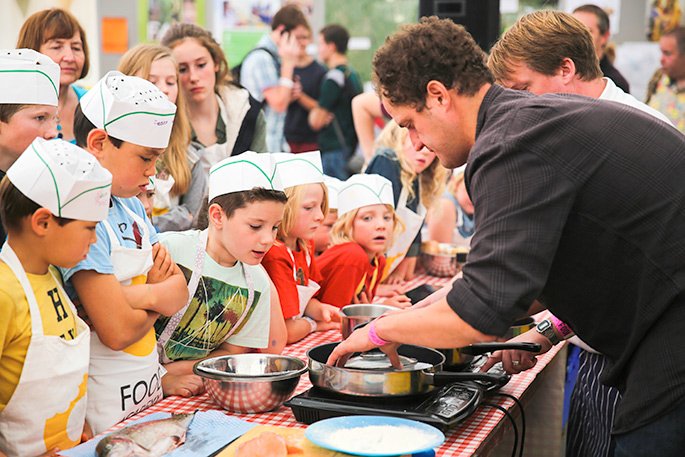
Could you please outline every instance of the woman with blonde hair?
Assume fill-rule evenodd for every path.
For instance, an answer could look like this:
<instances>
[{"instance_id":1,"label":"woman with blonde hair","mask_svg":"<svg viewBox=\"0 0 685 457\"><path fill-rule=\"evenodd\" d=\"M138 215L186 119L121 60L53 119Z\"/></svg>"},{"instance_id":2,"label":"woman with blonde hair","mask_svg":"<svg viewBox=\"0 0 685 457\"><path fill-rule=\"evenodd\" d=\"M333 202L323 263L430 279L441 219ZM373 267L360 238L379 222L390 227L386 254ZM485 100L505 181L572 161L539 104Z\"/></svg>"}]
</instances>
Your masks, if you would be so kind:
<instances>
[{"instance_id":1,"label":"woman with blonde hair","mask_svg":"<svg viewBox=\"0 0 685 457\"><path fill-rule=\"evenodd\" d=\"M171 26L162 39L162 44L170 48L179 66L181 89L187 100L192 134L191 138L206 147L201 159L207 173L212 165L225 158L249 150L257 152L266 152L266 124L260 102L251 97L247 90L232 82L227 61L221 48L208 31L194 24L178 23Z\"/></svg>"},{"instance_id":2,"label":"woman with blonde hair","mask_svg":"<svg viewBox=\"0 0 685 457\"><path fill-rule=\"evenodd\" d=\"M159 231L182 231L190 229L200 210L207 188L207 177L200 162L201 150L190 141L191 129L184 96L178 86L178 68L170 49L159 45L141 44L129 50L121 59L118 70L127 75L137 76L148 80L157 86L171 101L177 105L177 109L169 144L158 164L158 170L155 181L155 192L153 208L153 223Z\"/></svg>"},{"instance_id":3,"label":"woman with blonde hair","mask_svg":"<svg viewBox=\"0 0 685 457\"><path fill-rule=\"evenodd\" d=\"M406 130L393 121L389 121L376 140L376 151L364 173L371 174L379 174L392 182L396 213L405 226L405 231L399 235L386 254L387 261L383 277L387 284L397 284L413 278L415 267L421 244L421 230L427 210L443 192L448 172L436 159L436 154L426 148L416 151Z\"/></svg>"},{"instance_id":4,"label":"woman with blonde hair","mask_svg":"<svg viewBox=\"0 0 685 457\"><path fill-rule=\"evenodd\" d=\"M84 29L73 15L67 11L59 8L52 8L39 11L27 18L20 30L16 47L32 49L48 56L60 66L59 98L58 102L59 122L57 127L58 137L75 144L73 129L74 114L80 98L85 94L86 89L74 83L86 76L89 70L89 62L88 47Z\"/></svg>"}]
</instances>

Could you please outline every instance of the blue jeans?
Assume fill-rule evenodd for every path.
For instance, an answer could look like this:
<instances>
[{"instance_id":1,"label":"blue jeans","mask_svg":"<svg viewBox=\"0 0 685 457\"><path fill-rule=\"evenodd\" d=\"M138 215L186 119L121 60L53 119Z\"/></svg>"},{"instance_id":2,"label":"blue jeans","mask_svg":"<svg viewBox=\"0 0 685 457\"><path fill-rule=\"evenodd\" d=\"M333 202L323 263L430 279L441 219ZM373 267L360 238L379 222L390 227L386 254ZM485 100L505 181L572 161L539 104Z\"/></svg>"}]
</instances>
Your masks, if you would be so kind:
<instances>
[{"instance_id":1,"label":"blue jeans","mask_svg":"<svg viewBox=\"0 0 685 457\"><path fill-rule=\"evenodd\" d=\"M685 401L681 401L672 411L652 422L642 427L627 433L612 436L611 447L609 455L616 457L682 457L685 453L685 435L684 431L685 417Z\"/></svg>"},{"instance_id":2,"label":"blue jeans","mask_svg":"<svg viewBox=\"0 0 685 457\"><path fill-rule=\"evenodd\" d=\"M322 151L321 156L324 174L345 181L350 175L347 163L347 151L340 149L334 150Z\"/></svg>"}]
</instances>

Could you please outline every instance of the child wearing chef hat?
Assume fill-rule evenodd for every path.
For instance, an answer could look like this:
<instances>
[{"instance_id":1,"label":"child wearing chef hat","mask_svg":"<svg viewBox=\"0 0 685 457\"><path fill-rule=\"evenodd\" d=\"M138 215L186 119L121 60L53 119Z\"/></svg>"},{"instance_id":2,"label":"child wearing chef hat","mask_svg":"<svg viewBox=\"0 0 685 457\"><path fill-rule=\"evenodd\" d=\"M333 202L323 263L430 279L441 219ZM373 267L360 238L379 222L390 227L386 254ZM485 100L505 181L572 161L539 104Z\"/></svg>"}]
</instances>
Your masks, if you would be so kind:
<instances>
[{"instance_id":1,"label":"child wearing chef hat","mask_svg":"<svg viewBox=\"0 0 685 457\"><path fill-rule=\"evenodd\" d=\"M275 241L276 228L281 224L286 197L277 180L271 179L274 170L271 155L248 151L242 154L224 159L211 168L209 176L209 189L208 228L202 231L166 232L160 234L160 240L166 246L174 261L189 279L187 284L189 299L186 306L170 318L159 318L155 325L161 359L169 373L163 378L165 391L170 388L187 396L198 391L197 377L192 375L195 360L221 355L246 352L254 350L280 354L286 343L286 330L276 291L260 263ZM209 307L213 309L210 315L203 311Z\"/></svg>"},{"instance_id":2,"label":"child wearing chef hat","mask_svg":"<svg viewBox=\"0 0 685 457\"><path fill-rule=\"evenodd\" d=\"M162 398L161 377L163 373L158 362L153 324L159 315L172 315L187 302L187 290L183 274L171 260L166 249L157 243L157 234L136 195L147 190L149 178L155 174L155 163L168 144L176 108L160 90L147 80L110 71L82 97L74 117L74 133L78 144L95 156L112 174L112 196L107 219L97 226L98 240L91 248L86 259L73 268L63 271L63 277L73 289L90 320L94 331L91 340L91 360L89 371L87 419L95 432L100 433L120 421L150 406Z\"/></svg>"},{"instance_id":3,"label":"child wearing chef hat","mask_svg":"<svg viewBox=\"0 0 685 457\"><path fill-rule=\"evenodd\" d=\"M55 448L66 449L79 444L84 430L90 334L88 327L78 316L74 306L62 288L57 272L51 266L72 267L84 258L95 239L95 224L107 217L112 177L93 156L80 148L62 140L46 141L37 137L9 169L0 186L0 217L8 232L8 238L0 254L0 358L0 455L19 456L35 456Z\"/></svg>"},{"instance_id":4,"label":"child wearing chef hat","mask_svg":"<svg viewBox=\"0 0 685 457\"><path fill-rule=\"evenodd\" d=\"M281 153L272 154L275 162L274 173L275 179L279 180L288 198L284 213L283 222L279 228L276 241L263 260L263 264L276 287L288 331L288 344L297 341L312 332L339 328L339 318L337 309L314 298L319 288L320 274L316 265L312 243L315 232L326 216L328 208L327 190L324 181L321 158L319 151L295 154Z\"/></svg>"},{"instance_id":5,"label":"child wearing chef hat","mask_svg":"<svg viewBox=\"0 0 685 457\"><path fill-rule=\"evenodd\" d=\"M383 254L392 244L394 238L404 227L395 214L392 184L389 180L379 175L371 174L359 174L351 177L343 183L338 195L338 218L331 231L331 245L318 259L323 279L318 297L325 302L340 307L355 303L370 303L376 293L386 261ZM386 304L403 307L411 304L405 296L400 296L385 300Z\"/></svg>"},{"instance_id":6,"label":"child wearing chef hat","mask_svg":"<svg viewBox=\"0 0 685 457\"><path fill-rule=\"evenodd\" d=\"M338 217L338 193L343 182L337 178L324 175L324 184L326 185L328 197L328 212L323 221L316 231L313 239L315 255L318 257L327 249L330 243L330 233L331 229Z\"/></svg>"},{"instance_id":7,"label":"child wearing chef hat","mask_svg":"<svg viewBox=\"0 0 685 457\"><path fill-rule=\"evenodd\" d=\"M57 137L57 112L60 69L49 57L29 49L1 49L0 54L0 180L4 176L7 170L36 137L48 139ZM0 244L5 238L4 229L0 226Z\"/></svg>"}]
</instances>

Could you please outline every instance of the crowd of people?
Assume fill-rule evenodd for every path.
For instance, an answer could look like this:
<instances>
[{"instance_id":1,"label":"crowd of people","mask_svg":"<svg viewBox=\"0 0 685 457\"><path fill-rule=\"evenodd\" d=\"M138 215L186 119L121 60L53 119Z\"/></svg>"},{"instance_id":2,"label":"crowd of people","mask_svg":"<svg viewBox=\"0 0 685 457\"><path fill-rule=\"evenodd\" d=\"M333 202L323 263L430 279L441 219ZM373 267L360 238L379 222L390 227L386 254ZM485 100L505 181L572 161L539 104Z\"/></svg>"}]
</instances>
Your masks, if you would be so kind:
<instances>
[{"instance_id":1,"label":"crowd of people","mask_svg":"<svg viewBox=\"0 0 685 457\"><path fill-rule=\"evenodd\" d=\"M16 48L0 51L0 293L0 456L57 455L151 406L167 395L193 396L203 393L202 380L192 372L193 363L208 357L249 352L277 353L312 333L340 328L339 308L352 303L383 302L398 310L356 331L332 352L329 364L350 353L380 347L396 366L398 343L457 348L501 337L516 319L547 307L554 315L515 340L540 343L544 352L565 338L580 346L581 367L572 400L566 454L584 456L681 455L685 441L679 426L685 418L684 301L685 193L680 180L685 170L684 112L685 28L677 28L661 36L662 70L655 76L647 105L635 99L606 51L609 34L608 15L591 4L569 14L548 10L526 14L504 33L486 56L462 26L432 16L401 28L374 54L373 75L377 93L362 93L361 77L347 62L349 32L335 23L318 31L318 61L306 53L313 29L298 6L286 5L274 16L270 30L233 69L210 32L194 24L172 24L158 44L137 44L88 91L76 83L89 72L88 47L84 29L68 11L56 8L33 13L22 26ZM417 261L424 239L471 247L461 277L413 307L402 291L420 268ZM510 374L534 367L536 354L505 350L491 356L484 369L499 361ZM355 173L349 163L359 145L364 158L363 172Z\"/></svg>"}]
</instances>

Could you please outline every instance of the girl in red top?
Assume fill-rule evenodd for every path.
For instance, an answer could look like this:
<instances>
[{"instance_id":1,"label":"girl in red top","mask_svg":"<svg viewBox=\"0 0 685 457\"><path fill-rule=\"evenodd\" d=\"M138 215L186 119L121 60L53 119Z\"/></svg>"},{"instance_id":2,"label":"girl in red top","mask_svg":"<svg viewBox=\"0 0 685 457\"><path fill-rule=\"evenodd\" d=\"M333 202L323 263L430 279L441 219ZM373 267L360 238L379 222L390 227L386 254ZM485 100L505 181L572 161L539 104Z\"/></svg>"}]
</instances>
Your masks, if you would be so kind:
<instances>
[{"instance_id":1,"label":"girl in red top","mask_svg":"<svg viewBox=\"0 0 685 457\"><path fill-rule=\"evenodd\" d=\"M318 296L321 301L340 307L355 303L370 303L376 293L385 264L384 252L388 249L397 233L403 230L402 222L395 216L392 183L381 175L354 175L347 180L340 189L338 197L338 219L331 230L331 246L318 259L323 278ZM385 301L389 304L401 307L410 305L406 297L400 296Z\"/></svg>"},{"instance_id":2,"label":"girl in red top","mask_svg":"<svg viewBox=\"0 0 685 457\"><path fill-rule=\"evenodd\" d=\"M313 298L319 288L320 274L315 262L312 241L316 230L322 222L328 210L327 188L324 184L320 154L316 152L293 154L278 153L272 155L275 161L276 176L280 177L288 199L284 212L284 217L277 234L277 240L261 262L277 289L286 324L288 344L298 341L312 332L339 328L339 316L336 308Z\"/></svg>"}]
</instances>

